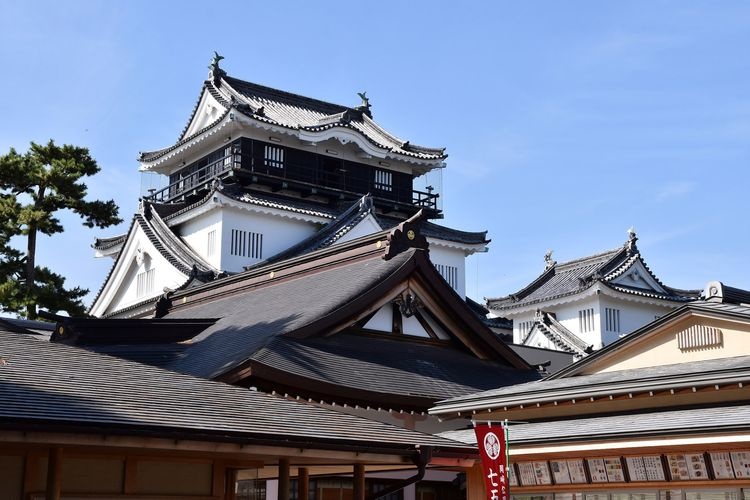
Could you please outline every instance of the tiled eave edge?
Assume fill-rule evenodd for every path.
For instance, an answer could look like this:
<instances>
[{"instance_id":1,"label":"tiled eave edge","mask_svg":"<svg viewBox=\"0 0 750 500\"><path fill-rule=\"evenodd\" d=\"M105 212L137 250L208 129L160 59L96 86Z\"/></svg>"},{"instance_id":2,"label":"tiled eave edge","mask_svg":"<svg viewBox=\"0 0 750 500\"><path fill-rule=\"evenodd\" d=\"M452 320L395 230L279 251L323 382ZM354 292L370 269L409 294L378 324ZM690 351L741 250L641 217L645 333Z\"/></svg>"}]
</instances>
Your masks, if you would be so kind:
<instances>
[{"instance_id":1,"label":"tiled eave edge","mask_svg":"<svg viewBox=\"0 0 750 500\"><path fill-rule=\"evenodd\" d=\"M354 142L364 151L375 157L396 160L421 166L428 169L442 166L442 162L445 156L434 159L423 159L405 154L394 153L386 148L377 146L370 141L363 138L361 133L340 125L320 132L315 132L282 126L261 117L251 117L232 107L214 122L195 134L164 150L143 154L140 160L141 164L140 170L163 172L170 168L170 161L230 126L235 130L243 126L247 126L280 134L296 137L302 141L317 142L333 138L337 139L343 143ZM351 140L343 142L341 137ZM143 158L151 156L151 160Z\"/></svg>"},{"instance_id":2,"label":"tiled eave edge","mask_svg":"<svg viewBox=\"0 0 750 500\"><path fill-rule=\"evenodd\" d=\"M705 387L746 386L750 383L750 366L742 370L734 369L669 376L659 376L587 385L577 379L578 383L547 390L543 389L544 381L537 382L541 386L539 390L530 390L514 395L496 396L483 396L480 392L476 398L467 398L451 403L440 403L429 412L434 415L471 414L515 407L554 404L558 402L596 400L602 398L609 398L667 391L691 390Z\"/></svg>"},{"instance_id":3,"label":"tiled eave edge","mask_svg":"<svg viewBox=\"0 0 750 500\"><path fill-rule=\"evenodd\" d=\"M539 299L519 305L512 304L490 307L491 312L501 312L505 316L514 316L530 312L534 312L542 306L547 307L552 307L576 302L591 297L598 292L616 298L653 305L664 306L669 305L676 307L690 301L690 299L675 298L656 294L608 284L600 281L595 281L587 288L577 290L564 294L547 298Z\"/></svg>"},{"instance_id":4,"label":"tiled eave edge","mask_svg":"<svg viewBox=\"0 0 750 500\"><path fill-rule=\"evenodd\" d=\"M191 220L195 217L224 206L232 207L240 210L307 222L326 224L334 217L321 212L317 213L299 209L286 208L282 206L276 206L272 203L264 204L259 201L247 200L239 200L214 190L211 194L198 203L180 211L164 219L171 228Z\"/></svg>"}]
</instances>

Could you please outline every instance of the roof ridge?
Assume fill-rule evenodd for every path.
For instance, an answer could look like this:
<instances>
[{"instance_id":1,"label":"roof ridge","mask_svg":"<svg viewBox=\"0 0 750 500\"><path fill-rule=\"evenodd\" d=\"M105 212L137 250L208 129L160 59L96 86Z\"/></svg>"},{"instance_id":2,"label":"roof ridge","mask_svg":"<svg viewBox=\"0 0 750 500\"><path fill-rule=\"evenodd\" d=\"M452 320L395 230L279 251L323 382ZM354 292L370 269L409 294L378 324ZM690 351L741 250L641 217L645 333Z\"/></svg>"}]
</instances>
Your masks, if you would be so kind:
<instances>
[{"instance_id":1,"label":"roof ridge","mask_svg":"<svg viewBox=\"0 0 750 500\"><path fill-rule=\"evenodd\" d=\"M346 106L315 98L310 97L260 84L226 75L220 80L225 83L233 90L239 94L243 94L238 89L234 88L233 83L244 85L275 96L282 97L292 100L315 103L331 109L327 115L337 114L347 110L356 111L354 107Z\"/></svg>"},{"instance_id":2,"label":"roof ridge","mask_svg":"<svg viewBox=\"0 0 750 500\"><path fill-rule=\"evenodd\" d=\"M590 261L594 261L602 259L609 256L613 257L625 248L622 246L617 248L601 252L587 256L555 264L558 269L563 268L574 267L574 264L578 264L587 263Z\"/></svg>"}]
</instances>

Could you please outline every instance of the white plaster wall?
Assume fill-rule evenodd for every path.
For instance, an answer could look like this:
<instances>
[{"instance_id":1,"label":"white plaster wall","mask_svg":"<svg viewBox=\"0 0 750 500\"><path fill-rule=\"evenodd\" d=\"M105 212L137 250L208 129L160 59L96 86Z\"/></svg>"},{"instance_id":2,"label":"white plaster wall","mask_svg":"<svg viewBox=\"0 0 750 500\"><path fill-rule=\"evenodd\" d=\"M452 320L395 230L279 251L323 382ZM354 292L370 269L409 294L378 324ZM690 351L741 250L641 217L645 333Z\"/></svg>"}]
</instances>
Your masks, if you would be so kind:
<instances>
[{"instance_id":1,"label":"white plaster wall","mask_svg":"<svg viewBox=\"0 0 750 500\"><path fill-rule=\"evenodd\" d=\"M604 344L606 345L615 341L622 336L632 332L640 328L671 311L673 308L664 306L660 306L612 297L606 296L601 296L601 319L600 326L602 333ZM620 332L616 333L606 331L606 321L605 308L607 307L620 310Z\"/></svg>"},{"instance_id":2,"label":"white plaster wall","mask_svg":"<svg viewBox=\"0 0 750 500\"><path fill-rule=\"evenodd\" d=\"M232 272L242 271L244 267L259 260L230 255L231 235L231 229L238 229L263 234L263 259L269 258L303 240L316 232L319 228L314 224L307 222L275 215L241 210L230 207L222 208L222 222L223 228L220 240L221 252L221 269Z\"/></svg>"},{"instance_id":3,"label":"white plaster wall","mask_svg":"<svg viewBox=\"0 0 750 500\"><path fill-rule=\"evenodd\" d=\"M370 215L369 215L338 240L335 244L338 244L349 241L381 231L382 229L377 223L377 221Z\"/></svg>"},{"instance_id":4,"label":"white plaster wall","mask_svg":"<svg viewBox=\"0 0 750 500\"><path fill-rule=\"evenodd\" d=\"M364 326L365 329L369 329L377 331L390 332L392 331L392 306L388 304L379 309L376 313Z\"/></svg>"},{"instance_id":5,"label":"white plaster wall","mask_svg":"<svg viewBox=\"0 0 750 500\"><path fill-rule=\"evenodd\" d=\"M188 277L174 268L151 244L144 234L139 230L135 234L134 245L130 246L133 251L123 256L123 270L125 270L118 292L107 308L107 312L122 309L145 300L158 297L163 294L164 288L175 289L185 283ZM137 296L137 274L147 268L143 264L139 266L135 259L134 251L138 248L142 248L149 256L149 268L155 270L153 293L141 297Z\"/></svg>"},{"instance_id":6,"label":"white plaster wall","mask_svg":"<svg viewBox=\"0 0 750 500\"><path fill-rule=\"evenodd\" d=\"M439 245L438 241L429 239L429 250L430 260L435 264L441 264L456 267L458 271L457 286L456 291L461 298L466 297L465 276L465 266L466 256L463 250Z\"/></svg>"},{"instance_id":7,"label":"white plaster wall","mask_svg":"<svg viewBox=\"0 0 750 500\"><path fill-rule=\"evenodd\" d=\"M592 296L578 301L551 308L543 308L543 310L550 312L554 312L558 321L569 330L575 334L580 338L588 345L593 345L595 349L602 348L600 311L597 296ZM580 331L578 311L590 308L594 308L594 330L584 333Z\"/></svg>"},{"instance_id":8,"label":"white plaster wall","mask_svg":"<svg viewBox=\"0 0 750 500\"><path fill-rule=\"evenodd\" d=\"M220 209L215 209L200 215L180 225L177 229L178 233L186 243L194 251L200 255L216 269L221 269L222 214ZM214 252L212 256L208 256L208 233L213 230L216 231Z\"/></svg>"}]
</instances>

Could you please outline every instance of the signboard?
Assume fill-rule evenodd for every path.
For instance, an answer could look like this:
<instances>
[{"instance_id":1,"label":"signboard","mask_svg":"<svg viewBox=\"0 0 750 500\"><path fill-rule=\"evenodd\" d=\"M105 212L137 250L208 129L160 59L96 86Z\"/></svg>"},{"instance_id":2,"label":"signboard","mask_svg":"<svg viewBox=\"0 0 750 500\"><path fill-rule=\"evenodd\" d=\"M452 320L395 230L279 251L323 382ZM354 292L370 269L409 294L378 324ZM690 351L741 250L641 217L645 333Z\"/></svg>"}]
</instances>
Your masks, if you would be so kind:
<instances>
[{"instance_id":1,"label":"signboard","mask_svg":"<svg viewBox=\"0 0 750 500\"><path fill-rule=\"evenodd\" d=\"M624 472L621 459L618 457L603 458L607 476L609 482L625 482Z\"/></svg>"},{"instance_id":2,"label":"signboard","mask_svg":"<svg viewBox=\"0 0 750 500\"><path fill-rule=\"evenodd\" d=\"M475 433L481 458L487 496L487 500L509 500L509 489L506 476L507 462L505 428L501 425L491 426L491 424L475 424Z\"/></svg>"},{"instance_id":3,"label":"signboard","mask_svg":"<svg viewBox=\"0 0 750 500\"><path fill-rule=\"evenodd\" d=\"M744 451L740 451L736 452L731 452L732 462L736 477L737 478L750 478L750 452Z\"/></svg>"},{"instance_id":4,"label":"signboard","mask_svg":"<svg viewBox=\"0 0 750 500\"><path fill-rule=\"evenodd\" d=\"M710 452L709 454L713 471L716 479L734 479L735 477L731 461L731 457L729 452Z\"/></svg>"},{"instance_id":5,"label":"signboard","mask_svg":"<svg viewBox=\"0 0 750 500\"><path fill-rule=\"evenodd\" d=\"M625 457L627 467L629 476L632 482L644 482L648 480L646 469L644 464L643 457Z\"/></svg>"},{"instance_id":6,"label":"signboard","mask_svg":"<svg viewBox=\"0 0 750 500\"><path fill-rule=\"evenodd\" d=\"M550 467L554 478L555 484L570 484L571 480L568 465L565 460L560 460L556 461L550 461Z\"/></svg>"},{"instance_id":7,"label":"signboard","mask_svg":"<svg viewBox=\"0 0 750 500\"><path fill-rule=\"evenodd\" d=\"M522 486L531 486L536 485L536 479L533 462L522 462L517 464L518 466L520 481Z\"/></svg>"},{"instance_id":8,"label":"signboard","mask_svg":"<svg viewBox=\"0 0 750 500\"><path fill-rule=\"evenodd\" d=\"M586 460L587 461L592 483L604 483L608 482L606 469L605 464L603 459L599 458L591 458Z\"/></svg>"},{"instance_id":9,"label":"signboard","mask_svg":"<svg viewBox=\"0 0 750 500\"><path fill-rule=\"evenodd\" d=\"M583 484L588 482L587 479L583 461L582 459L571 459L566 461L568 466L571 482L575 484Z\"/></svg>"},{"instance_id":10,"label":"signboard","mask_svg":"<svg viewBox=\"0 0 750 500\"><path fill-rule=\"evenodd\" d=\"M665 474L661 455L650 455L648 456L643 456L644 465L646 470L647 478L650 481L665 481Z\"/></svg>"},{"instance_id":11,"label":"signboard","mask_svg":"<svg viewBox=\"0 0 750 500\"><path fill-rule=\"evenodd\" d=\"M667 459L669 466L671 479L674 481L679 480L690 480L687 463L683 454L668 454Z\"/></svg>"},{"instance_id":12,"label":"signboard","mask_svg":"<svg viewBox=\"0 0 750 500\"><path fill-rule=\"evenodd\" d=\"M510 463L512 464L508 464L507 468L506 468L509 484L511 486L517 486L519 485L517 477L515 470L514 464Z\"/></svg>"},{"instance_id":13,"label":"signboard","mask_svg":"<svg viewBox=\"0 0 750 500\"><path fill-rule=\"evenodd\" d=\"M690 479L695 480L703 480L708 479L708 474L704 455L701 453L693 453L691 454L685 454L685 458L688 468Z\"/></svg>"}]
</instances>

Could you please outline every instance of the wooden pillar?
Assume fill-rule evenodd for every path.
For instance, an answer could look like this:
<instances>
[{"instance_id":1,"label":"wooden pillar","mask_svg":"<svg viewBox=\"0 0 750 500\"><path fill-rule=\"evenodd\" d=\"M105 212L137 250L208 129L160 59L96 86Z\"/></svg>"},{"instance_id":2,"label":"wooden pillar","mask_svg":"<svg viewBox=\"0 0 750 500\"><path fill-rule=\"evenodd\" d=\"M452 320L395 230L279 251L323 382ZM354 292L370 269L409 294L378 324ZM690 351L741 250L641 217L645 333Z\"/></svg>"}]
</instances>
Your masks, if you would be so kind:
<instances>
[{"instance_id":1,"label":"wooden pillar","mask_svg":"<svg viewBox=\"0 0 750 500\"><path fill-rule=\"evenodd\" d=\"M365 500L365 469L364 464L358 463L354 465L353 486L353 500Z\"/></svg>"},{"instance_id":2,"label":"wooden pillar","mask_svg":"<svg viewBox=\"0 0 750 500\"><path fill-rule=\"evenodd\" d=\"M298 494L297 496L298 500L309 500L309 473L307 468L299 468L297 477L298 479Z\"/></svg>"},{"instance_id":3,"label":"wooden pillar","mask_svg":"<svg viewBox=\"0 0 750 500\"><path fill-rule=\"evenodd\" d=\"M237 469L226 469L226 475L225 500L236 500L236 486L237 478L238 474Z\"/></svg>"},{"instance_id":4,"label":"wooden pillar","mask_svg":"<svg viewBox=\"0 0 750 500\"><path fill-rule=\"evenodd\" d=\"M467 500L482 500L486 499L485 485L482 467L481 464L477 463L471 468L465 469L467 486L466 493L467 491Z\"/></svg>"},{"instance_id":5,"label":"wooden pillar","mask_svg":"<svg viewBox=\"0 0 750 500\"><path fill-rule=\"evenodd\" d=\"M290 500L290 460L286 458L279 459L278 472L278 500Z\"/></svg>"},{"instance_id":6,"label":"wooden pillar","mask_svg":"<svg viewBox=\"0 0 750 500\"><path fill-rule=\"evenodd\" d=\"M60 500L62 461L62 448L50 448L48 458L47 483L45 500Z\"/></svg>"}]
</instances>

